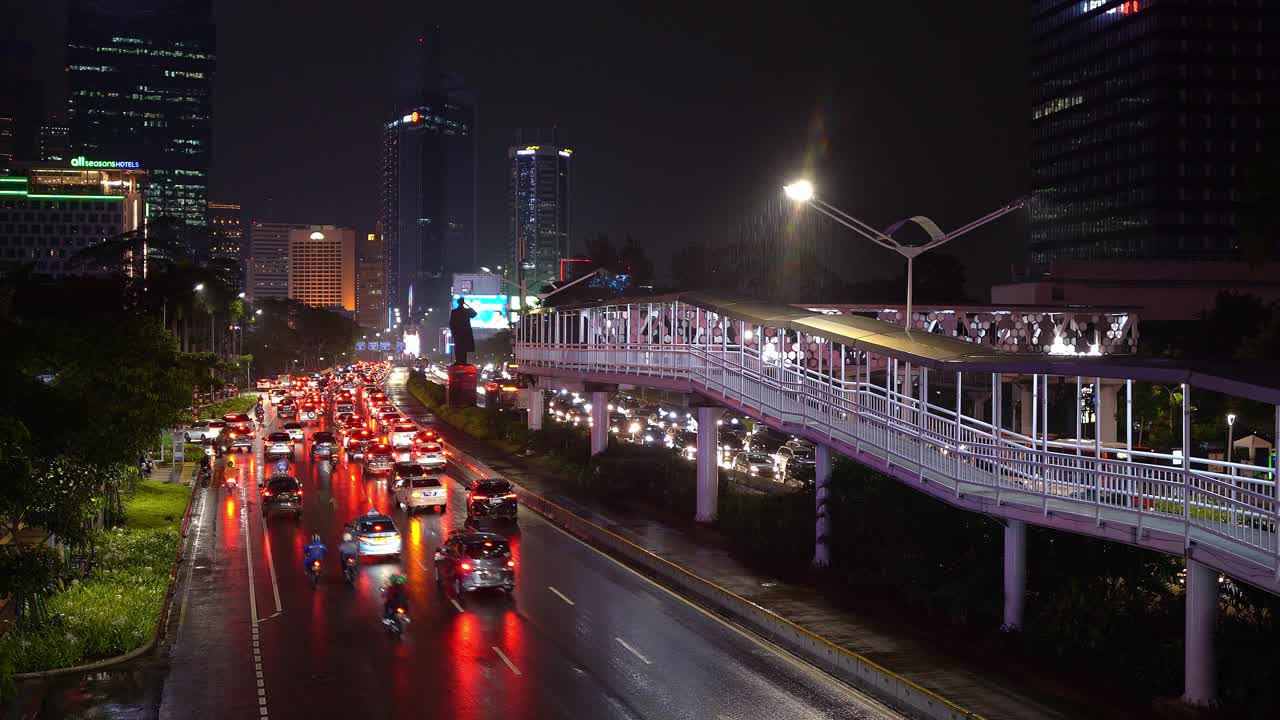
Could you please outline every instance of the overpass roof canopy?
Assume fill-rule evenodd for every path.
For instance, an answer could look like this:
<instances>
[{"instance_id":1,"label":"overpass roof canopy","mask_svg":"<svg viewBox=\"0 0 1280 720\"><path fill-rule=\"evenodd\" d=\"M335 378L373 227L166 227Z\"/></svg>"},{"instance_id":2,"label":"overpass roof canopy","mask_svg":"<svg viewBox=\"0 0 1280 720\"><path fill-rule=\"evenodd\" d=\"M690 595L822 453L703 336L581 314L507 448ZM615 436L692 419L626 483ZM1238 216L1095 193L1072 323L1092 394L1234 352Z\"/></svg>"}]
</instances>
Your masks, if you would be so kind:
<instances>
[{"instance_id":1,"label":"overpass roof canopy","mask_svg":"<svg viewBox=\"0 0 1280 720\"><path fill-rule=\"evenodd\" d=\"M898 325L858 315L827 315L787 305L761 302L702 292L686 292L662 295L612 299L604 302L555 306L531 312L535 313L619 305L677 301L748 323L809 333L859 349L892 357L923 367L951 372L993 372L1124 379L1165 384L1185 383L1201 388L1280 405L1280 374L1270 367L1236 363L1206 363L1177 358L1131 356L1073 356L1018 354L1000 351L953 338L921 331L910 331Z\"/></svg>"}]
</instances>

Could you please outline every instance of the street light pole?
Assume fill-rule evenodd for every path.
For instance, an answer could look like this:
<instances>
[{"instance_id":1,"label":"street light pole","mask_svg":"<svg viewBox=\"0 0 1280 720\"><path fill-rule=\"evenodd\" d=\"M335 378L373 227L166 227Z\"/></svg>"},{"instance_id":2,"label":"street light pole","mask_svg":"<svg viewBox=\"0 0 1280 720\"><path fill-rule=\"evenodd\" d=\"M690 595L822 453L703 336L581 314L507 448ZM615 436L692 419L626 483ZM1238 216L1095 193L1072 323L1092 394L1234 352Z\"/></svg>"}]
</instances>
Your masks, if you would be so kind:
<instances>
[{"instance_id":1,"label":"street light pole","mask_svg":"<svg viewBox=\"0 0 1280 720\"><path fill-rule=\"evenodd\" d=\"M1237 416L1233 413L1229 413L1226 418L1228 426L1227 444L1224 455L1225 461L1228 463L1232 461L1232 451L1234 423ZM1225 466L1229 468L1229 474L1235 475L1234 467Z\"/></svg>"},{"instance_id":2,"label":"street light pole","mask_svg":"<svg viewBox=\"0 0 1280 720\"><path fill-rule=\"evenodd\" d=\"M1024 197L976 219L949 233L942 231L940 227L927 217L917 215L896 222L882 232L822 200L816 196L812 183L801 180L783 187L787 197L800 204L806 204L862 237L897 253L907 261L907 286L904 328L910 331L913 308L913 260L918 256L1023 207L1029 198ZM922 245L905 245L892 238L893 233L909 222L918 225L929 235L930 240Z\"/></svg>"}]
</instances>

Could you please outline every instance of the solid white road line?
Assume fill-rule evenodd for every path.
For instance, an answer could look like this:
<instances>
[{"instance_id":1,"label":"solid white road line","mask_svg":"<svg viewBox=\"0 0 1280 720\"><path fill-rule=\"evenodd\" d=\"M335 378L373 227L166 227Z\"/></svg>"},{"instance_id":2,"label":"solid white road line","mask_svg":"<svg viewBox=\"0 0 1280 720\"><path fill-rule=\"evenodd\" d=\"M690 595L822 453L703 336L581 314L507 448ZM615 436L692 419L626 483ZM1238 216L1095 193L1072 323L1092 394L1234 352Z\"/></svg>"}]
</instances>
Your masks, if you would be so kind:
<instances>
[{"instance_id":1,"label":"solid white road line","mask_svg":"<svg viewBox=\"0 0 1280 720\"><path fill-rule=\"evenodd\" d=\"M653 664L648 659L633 647L620 638L615 638L623 647L629 651L646 664Z\"/></svg>"},{"instance_id":2,"label":"solid white road line","mask_svg":"<svg viewBox=\"0 0 1280 720\"><path fill-rule=\"evenodd\" d=\"M548 586L548 589L561 599L568 605L573 606L575 603L570 599L558 590L552 586Z\"/></svg>"},{"instance_id":3,"label":"solid white road line","mask_svg":"<svg viewBox=\"0 0 1280 720\"><path fill-rule=\"evenodd\" d=\"M282 608L276 573L274 567L273 556L270 545L265 516L260 514L264 539L264 544L273 591L276 610L277 615L282 612Z\"/></svg>"},{"instance_id":4,"label":"solid white road line","mask_svg":"<svg viewBox=\"0 0 1280 720\"><path fill-rule=\"evenodd\" d=\"M242 502L241 509L241 527L244 532L245 550L248 574L248 585L252 626L256 627L259 621L256 604L256 595L254 585L252 555L249 537L250 536L247 517L247 512L244 504Z\"/></svg>"},{"instance_id":5,"label":"solid white road line","mask_svg":"<svg viewBox=\"0 0 1280 720\"><path fill-rule=\"evenodd\" d=\"M464 608L460 605L456 599L452 597L449 597L450 602L451 602L458 612L463 613L465 612ZM516 674L519 674L518 670Z\"/></svg>"},{"instance_id":6,"label":"solid white road line","mask_svg":"<svg viewBox=\"0 0 1280 720\"><path fill-rule=\"evenodd\" d=\"M491 646L491 649L497 654L516 676L521 676L522 674L520 670L515 665L497 646Z\"/></svg>"}]
</instances>

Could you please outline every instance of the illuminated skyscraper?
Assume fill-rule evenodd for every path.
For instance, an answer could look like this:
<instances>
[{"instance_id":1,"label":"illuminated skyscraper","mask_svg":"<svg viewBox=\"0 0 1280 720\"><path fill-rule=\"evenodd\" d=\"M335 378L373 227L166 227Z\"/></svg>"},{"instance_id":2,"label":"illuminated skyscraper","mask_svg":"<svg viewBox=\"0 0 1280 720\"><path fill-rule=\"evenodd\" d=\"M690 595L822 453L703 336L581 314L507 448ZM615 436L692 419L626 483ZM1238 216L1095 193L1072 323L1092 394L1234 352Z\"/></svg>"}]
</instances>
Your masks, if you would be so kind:
<instances>
[{"instance_id":1,"label":"illuminated skyscraper","mask_svg":"<svg viewBox=\"0 0 1280 720\"><path fill-rule=\"evenodd\" d=\"M249 252L246 262L246 292L250 300L271 299L286 299L289 293L289 235L291 231L309 227L305 225L254 221L249 229Z\"/></svg>"},{"instance_id":2,"label":"illuminated skyscraper","mask_svg":"<svg viewBox=\"0 0 1280 720\"><path fill-rule=\"evenodd\" d=\"M368 328L385 327L386 307L385 259L384 254L385 244L380 232L368 233L365 243L360 243L358 254L357 279L357 322L362 326Z\"/></svg>"},{"instance_id":3,"label":"illuminated skyscraper","mask_svg":"<svg viewBox=\"0 0 1280 720\"><path fill-rule=\"evenodd\" d=\"M1275 28L1280 0L1233 2L1174 0L1032 0L1031 118L1031 180L1036 200L1029 205L1031 264L1041 267L1058 258L1223 259L1239 257L1239 229L1245 178L1252 164L1280 138L1280 35Z\"/></svg>"},{"instance_id":4,"label":"illuminated skyscraper","mask_svg":"<svg viewBox=\"0 0 1280 720\"><path fill-rule=\"evenodd\" d=\"M211 134L212 94L215 57L211 0L70 0L67 63L69 91L68 117L71 156L97 160L131 161L147 172L147 195L150 218L171 217L190 227L203 230L206 220Z\"/></svg>"},{"instance_id":5,"label":"illuminated skyscraper","mask_svg":"<svg viewBox=\"0 0 1280 720\"><path fill-rule=\"evenodd\" d=\"M356 246L354 229L325 225L313 225L290 230L288 237L288 297L311 306L354 314L356 309L355 275L356 271Z\"/></svg>"},{"instance_id":6,"label":"illuminated skyscraper","mask_svg":"<svg viewBox=\"0 0 1280 720\"><path fill-rule=\"evenodd\" d=\"M396 85L388 116L383 124L379 220L385 243L385 275L387 308L408 311L409 289L414 289L416 315L428 308L447 304L450 272L475 264L475 127L476 111L474 95L456 75L441 72L437 63L438 35L426 32L405 35L398 46L390 70Z\"/></svg>"},{"instance_id":7,"label":"illuminated skyscraper","mask_svg":"<svg viewBox=\"0 0 1280 720\"><path fill-rule=\"evenodd\" d=\"M211 258L233 262L236 268L242 268L244 250L243 243L244 234L240 204L208 202L208 220L209 254ZM243 284L242 272L237 274L237 282Z\"/></svg>"},{"instance_id":8,"label":"illuminated skyscraper","mask_svg":"<svg viewBox=\"0 0 1280 720\"><path fill-rule=\"evenodd\" d=\"M569 257L570 221L570 169L572 150L557 145L553 136L551 143L519 142L508 149L509 167L509 225L512 267L523 268L524 285L530 294L536 294L542 285L557 278L560 258Z\"/></svg>"}]
</instances>

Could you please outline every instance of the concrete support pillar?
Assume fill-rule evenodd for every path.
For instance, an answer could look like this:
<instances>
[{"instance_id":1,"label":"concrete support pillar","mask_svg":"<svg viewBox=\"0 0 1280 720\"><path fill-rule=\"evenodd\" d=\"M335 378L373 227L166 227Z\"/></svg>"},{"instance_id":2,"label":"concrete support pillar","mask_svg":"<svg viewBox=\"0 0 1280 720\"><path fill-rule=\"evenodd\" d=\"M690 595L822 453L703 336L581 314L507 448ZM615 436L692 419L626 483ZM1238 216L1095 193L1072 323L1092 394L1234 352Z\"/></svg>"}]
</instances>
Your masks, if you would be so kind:
<instances>
[{"instance_id":1,"label":"concrete support pillar","mask_svg":"<svg viewBox=\"0 0 1280 720\"><path fill-rule=\"evenodd\" d=\"M1003 617L1002 630L1015 631L1022 629L1023 623L1026 576L1025 522L1011 519L1006 521L1004 533Z\"/></svg>"},{"instance_id":2,"label":"concrete support pillar","mask_svg":"<svg viewBox=\"0 0 1280 720\"><path fill-rule=\"evenodd\" d=\"M1214 642L1219 596L1218 572L1209 566L1188 558L1185 589L1185 633L1184 688L1183 701L1191 705L1208 705L1217 699L1217 672Z\"/></svg>"},{"instance_id":3,"label":"concrete support pillar","mask_svg":"<svg viewBox=\"0 0 1280 720\"><path fill-rule=\"evenodd\" d=\"M527 426L529 430L538 430L542 429L544 408L545 404L542 390L536 385L521 391L525 396L524 400L527 411Z\"/></svg>"},{"instance_id":4,"label":"concrete support pillar","mask_svg":"<svg viewBox=\"0 0 1280 720\"><path fill-rule=\"evenodd\" d=\"M832 468L831 450L829 446L820 443L816 445L815 500L816 519L815 526L815 546L812 564L815 568L827 568L830 563L829 529L830 525L828 505L830 480Z\"/></svg>"},{"instance_id":5,"label":"concrete support pillar","mask_svg":"<svg viewBox=\"0 0 1280 720\"><path fill-rule=\"evenodd\" d=\"M1017 432L1027 436L1034 436L1033 409L1035 405L1035 398L1029 381L1014 384L1018 408L1017 410L1019 421Z\"/></svg>"},{"instance_id":6,"label":"concrete support pillar","mask_svg":"<svg viewBox=\"0 0 1280 720\"><path fill-rule=\"evenodd\" d=\"M592 426L591 431L591 453L593 457L606 451L608 447L609 418L608 407L612 396L612 392L602 391L592 391L590 397Z\"/></svg>"},{"instance_id":7,"label":"concrete support pillar","mask_svg":"<svg viewBox=\"0 0 1280 720\"><path fill-rule=\"evenodd\" d=\"M1122 408L1118 398L1124 383L1110 383L1103 379L1099 392L1097 407L1097 424L1099 439L1102 443L1112 443L1117 441L1117 410Z\"/></svg>"},{"instance_id":8,"label":"concrete support pillar","mask_svg":"<svg viewBox=\"0 0 1280 720\"><path fill-rule=\"evenodd\" d=\"M713 522L717 516L719 480L718 421L725 411L722 407L697 407L697 448L696 511L695 520L699 522Z\"/></svg>"}]
</instances>

